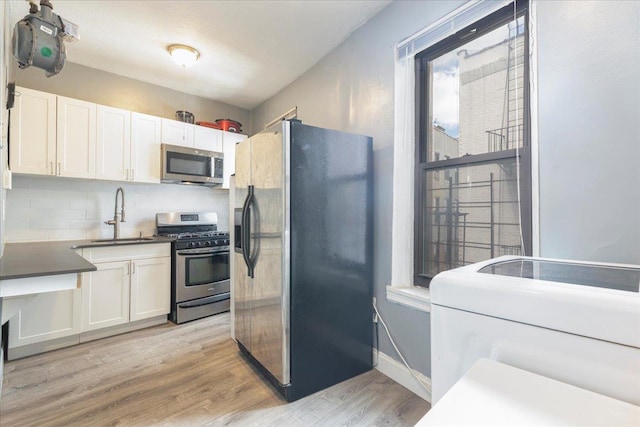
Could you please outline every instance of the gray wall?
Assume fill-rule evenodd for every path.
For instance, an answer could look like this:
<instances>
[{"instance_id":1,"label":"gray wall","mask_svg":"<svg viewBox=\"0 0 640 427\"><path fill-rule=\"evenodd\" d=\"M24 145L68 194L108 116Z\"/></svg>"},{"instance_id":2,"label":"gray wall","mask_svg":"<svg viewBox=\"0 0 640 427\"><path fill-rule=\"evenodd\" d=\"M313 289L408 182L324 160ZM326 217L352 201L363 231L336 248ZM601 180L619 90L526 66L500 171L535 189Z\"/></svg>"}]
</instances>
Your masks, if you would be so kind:
<instances>
[{"instance_id":1,"label":"gray wall","mask_svg":"<svg viewBox=\"0 0 640 427\"><path fill-rule=\"evenodd\" d=\"M393 150L394 47L397 42L421 29L454 9L464 2L444 1L396 1L357 30L343 43L300 78L252 112L252 129L258 132L266 123L294 106L298 106L298 117L308 124L372 136L374 144L375 217L374 230L374 292L381 312L390 329L394 339L412 367L427 375L430 375L429 315L400 305L387 303L385 288L391 282L391 249ZM381 352L397 358L381 326L379 335Z\"/></svg>"},{"instance_id":2,"label":"gray wall","mask_svg":"<svg viewBox=\"0 0 640 427\"><path fill-rule=\"evenodd\" d=\"M59 74L49 78L45 77L45 71L32 67L20 71L14 62L12 72L17 85L69 97L166 118L175 119L175 111L184 110L194 113L196 121L214 121L221 118L228 118L236 120L243 124L243 131L249 133L250 113L246 110L215 101L187 94L173 90L77 64L68 61Z\"/></svg>"},{"instance_id":3,"label":"gray wall","mask_svg":"<svg viewBox=\"0 0 640 427\"><path fill-rule=\"evenodd\" d=\"M640 1L610 2L542 1L538 3L539 27L538 43L539 49L540 231L541 256L640 264Z\"/></svg>"},{"instance_id":4,"label":"gray wall","mask_svg":"<svg viewBox=\"0 0 640 427\"><path fill-rule=\"evenodd\" d=\"M541 251L543 256L640 263L640 128L640 32L640 2L613 2L538 1L540 188ZM298 106L299 118L308 123L373 136L375 152L375 260L374 287L379 307L399 347L414 368L430 376L429 315L386 302L385 287L390 284L393 150L393 102L394 44L458 7L463 2L395 1L355 32L342 44L296 81L252 112L252 129L257 132L270 120L294 106ZM381 330L380 351L397 357Z\"/></svg>"}]
</instances>

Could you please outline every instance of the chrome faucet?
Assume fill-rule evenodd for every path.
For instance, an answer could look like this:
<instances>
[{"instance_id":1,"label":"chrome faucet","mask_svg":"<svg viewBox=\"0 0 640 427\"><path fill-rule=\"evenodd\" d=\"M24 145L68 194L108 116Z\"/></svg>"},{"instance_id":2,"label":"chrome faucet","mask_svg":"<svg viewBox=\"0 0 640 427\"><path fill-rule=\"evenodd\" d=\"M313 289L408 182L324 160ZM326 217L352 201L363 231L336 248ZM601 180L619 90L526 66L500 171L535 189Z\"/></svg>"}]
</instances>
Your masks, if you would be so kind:
<instances>
[{"instance_id":1,"label":"chrome faucet","mask_svg":"<svg viewBox=\"0 0 640 427\"><path fill-rule=\"evenodd\" d=\"M114 225L114 239L118 239L120 234L120 222L125 222L125 196L123 188L119 187L116 192L115 200L114 215L113 220L104 221L106 225ZM121 193L122 195L121 210L118 214L118 194Z\"/></svg>"}]
</instances>

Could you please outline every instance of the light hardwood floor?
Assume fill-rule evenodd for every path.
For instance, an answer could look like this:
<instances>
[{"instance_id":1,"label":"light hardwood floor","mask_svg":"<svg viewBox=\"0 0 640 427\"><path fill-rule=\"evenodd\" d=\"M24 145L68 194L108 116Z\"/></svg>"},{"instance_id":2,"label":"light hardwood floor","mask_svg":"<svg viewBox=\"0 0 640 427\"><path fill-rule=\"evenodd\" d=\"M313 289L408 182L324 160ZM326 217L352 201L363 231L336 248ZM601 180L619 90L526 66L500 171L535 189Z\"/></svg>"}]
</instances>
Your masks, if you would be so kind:
<instances>
[{"instance_id":1,"label":"light hardwood floor","mask_svg":"<svg viewBox=\"0 0 640 427\"><path fill-rule=\"evenodd\" d=\"M0 427L25 426L200 426L204 425L265 426L413 426L426 412L431 405L379 372L374 370L292 403L286 403L239 353L237 346L229 337L229 313L177 326L171 323L5 363L3 396L0 402Z\"/></svg>"}]
</instances>

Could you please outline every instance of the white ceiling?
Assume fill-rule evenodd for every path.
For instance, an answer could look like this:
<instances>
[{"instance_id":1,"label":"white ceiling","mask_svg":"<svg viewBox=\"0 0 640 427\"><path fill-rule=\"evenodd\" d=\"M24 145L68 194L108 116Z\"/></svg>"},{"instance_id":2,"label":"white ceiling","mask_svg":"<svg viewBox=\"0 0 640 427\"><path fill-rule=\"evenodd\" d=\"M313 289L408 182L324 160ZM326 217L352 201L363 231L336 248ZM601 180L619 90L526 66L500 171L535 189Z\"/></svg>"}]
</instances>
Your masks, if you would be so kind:
<instances>
[{"instance_id":1,"label":"white ceiling","mask_svg":"<svg viewBox=\"0 0 640 427\"><path fill-rule=\"evenodd\" d=\"M392 0L286 1L150 1L65 1L51 0L55 13L79 26L80 41L66 44L68 61L180 91L216 100L251 110L296 79L347 38L349 34L386 6ZM173 63L166 49L170 44L185 44L200 50L200 60L192 67L183 69ZM28 3L22 0L11 0L10 19L12 25L28 13Z\"/></svg>"}]
</instances>

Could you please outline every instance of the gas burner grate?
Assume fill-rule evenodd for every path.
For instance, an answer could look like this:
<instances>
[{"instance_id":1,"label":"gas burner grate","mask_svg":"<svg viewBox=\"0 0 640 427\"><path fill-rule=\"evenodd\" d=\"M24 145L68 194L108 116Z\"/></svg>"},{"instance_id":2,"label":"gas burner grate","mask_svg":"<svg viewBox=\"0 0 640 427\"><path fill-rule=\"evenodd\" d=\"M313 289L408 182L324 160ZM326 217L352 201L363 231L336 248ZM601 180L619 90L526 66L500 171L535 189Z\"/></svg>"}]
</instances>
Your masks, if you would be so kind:
<instances>
[{"instance_id":1,"label":"gas burner grate","mask_svg":"<svg viewBox=\"0 0 640 427\"><path fill-rule=\"evenodd\" d=\"M193 232L171 233L165 233L159 232L158 235L172 239L178 240L185 239L199 238L214 237L227 237L229 233L217 231L203 231L201 232Z\"/></svg>"}]
</instances>

